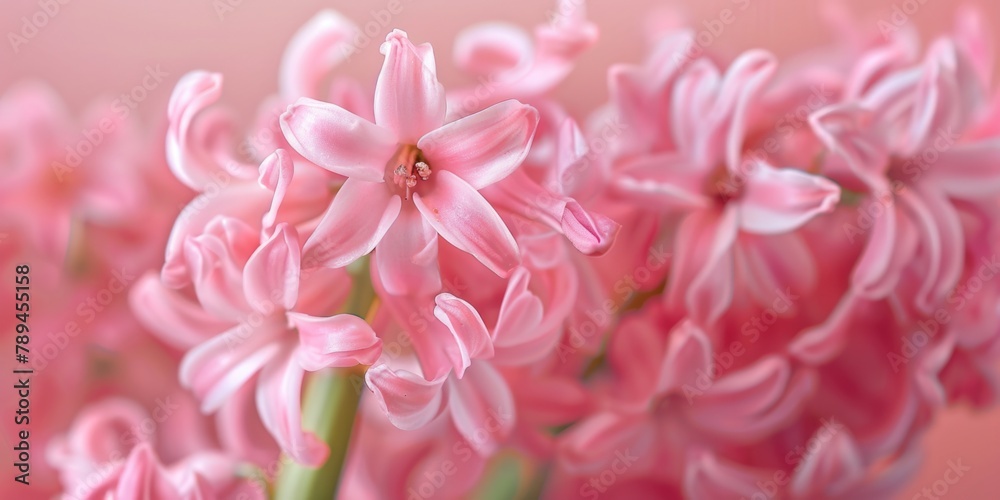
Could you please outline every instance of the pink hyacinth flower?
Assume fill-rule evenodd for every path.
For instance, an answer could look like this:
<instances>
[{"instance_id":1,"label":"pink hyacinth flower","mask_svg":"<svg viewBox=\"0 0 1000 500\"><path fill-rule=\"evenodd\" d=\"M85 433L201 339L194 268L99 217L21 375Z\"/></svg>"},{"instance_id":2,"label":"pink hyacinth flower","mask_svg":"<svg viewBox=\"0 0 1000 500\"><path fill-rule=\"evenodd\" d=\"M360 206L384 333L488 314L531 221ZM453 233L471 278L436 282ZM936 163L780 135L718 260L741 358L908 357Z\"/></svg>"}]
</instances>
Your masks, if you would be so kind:
<instances>
[{"instance_id":1,"label":"pink hyacinth flower","mask_svg":"<svg viewBox=\"0 0 1000 500\"><path fill-rule=\"evenodd\" d=\"M445 92L436 77L433 53L429 45L414 46L403 31L390 32L381 50L386 56L375 91L375 124L335 105L301 98L280 119L288 143L304 157L322 167L348 178L304 248L304 261L340 268L379 247L373 261L389 294L399 294L428 291L440 288L435 256L438 236L476 257L498 275L505 276L520 262L517 245L503 221L478 191L510 175L527 155L539 117L535 109L515 101L505 101L476 114L445 124Z\"/></svg>"}]
</instances>

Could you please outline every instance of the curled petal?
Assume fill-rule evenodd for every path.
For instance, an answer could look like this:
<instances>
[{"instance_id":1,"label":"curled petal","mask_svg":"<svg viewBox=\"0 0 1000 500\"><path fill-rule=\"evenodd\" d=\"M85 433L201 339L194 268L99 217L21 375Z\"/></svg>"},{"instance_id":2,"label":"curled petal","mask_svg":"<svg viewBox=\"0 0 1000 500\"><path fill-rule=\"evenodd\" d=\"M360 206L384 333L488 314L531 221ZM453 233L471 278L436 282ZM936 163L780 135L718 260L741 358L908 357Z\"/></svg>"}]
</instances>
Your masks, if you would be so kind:
<instances>
[{"instance_id":1,"label":"curled petal","mask_svg":"<svg viewBox=\"0 0 1000 500\"><path fill-rule=\"evenodd\" d=\"M711 342L701 329L688 319L672 330L665 357L661 366L658 385L658 392L681 391L685 385L696 386L699 376L707 376L710 380L716 376L712 369L711 357L712 353Z\"/></svg>"},{"instance_id":2,"label":"curled petal","mask_svg":"<svg viewBox=\"0 0 1000 500\"><path fill-rule=\"evenodd\" d=\"M740 200L740 224L742 229L749 232L761 234L772 234L793 231L818 215L832 211L840 199L840 188L834 183L824 178L793 169L775 169L763 163L758 163L755 169L748 177L743 196Z\"/></svg>"},{"instance_id":3,"label":"curled petal","mask_svg":"<svg viewBox=\"0 0 1000 500\"><path fill-rule=\"evenodd\" d=\"M289 310L297 303L299 288L301 253L297 232L286 223L278 225L273 235L260 246L248 260L243 272L244 293L249 304L258 311Z\"/></svg>"},{"instance_id":4,"label":"curled petal","mask_svg":"<svg viewBox=\"0 0 1000 500\"><path fill-rule=\"evenodd\" d=\"M287 313L290 323L298 329L300 346L298 361L305 370L314 371L328 367L347 367L362 364L373 364L381 354L382 342L368 323L362 318L349 314L340 314L330 317L316 317L298 313Z\"/></svg>"},{"instance_id":5,"label":"curled petal","mask_svg":"<svg viewBox=\"0 0 1000 500\"><path fill-rule=\"evenodd\" d=\"M354 37L358 30L357 26L338 12L328 9L317 14L306 23L293 37L287 46L282 58L280 72L280 87L282 96L289 100L301 97L318 97L321 83L330 70L345 58L351 51Z\"/></svg>"},{"instance_id":6,"label":"curled petal","mask_svg":"<svg viewBox=\"0 0 1000 500\"><path fill-rule=\"evenodd\" d=\"M414 373L403 370L394 370L385 363L377 363L366 372L367 385L373 392L377 402L392 423L397 427L404 430L412 430L422 427L439 415L444 409L443 386L448 374L429 381Z\"/></svg>"},{"instance_id":7,"label":"curled petal","mask_svg":"<svg viewBox=\"0 0 1000 500\"><path fill-rule=\"evenodd\" d=\"M284 150L278 149L268 157L260 164L258 182L260 186L274 193L270 207L262 219L262 229L264 237L269 237L277 220L278 212L290 185L294 174L294 165L288 154Z\"/></svg>"},{"instance_id":8,"label":"curled petal","mask_svg":"<svg viewBox=\"0 0 1000 500\"><path fill-rule=\"evenodd\" d=\"M287 331L269 321L255 328L248 323L238 325L191 350L183 358L179 368L179 376L181 384L192 391L201 402L201 408L204 413L214 412L230 397L280 352L281 344L276 340Z\"/></svg>"},{"instance_id":9,"label":"curled petal","mask_svg":"<svg viewBox=\"0 0 1000 500\"><path fill-rule=\"evenodd\" d=\"M240 177L249 173L249 169L231 167L238 164L223 151L229 144L219 144L221 139L231 137L231 124L218 115L203 117L206 121L197 127L195 120L202 111L217 100L221 94L222 78L220 74L196 71L187 74L178 81L168 104L169 128L167 132L166 149L167 162L175 176L182 182L193 189L202 191L208 186L218 183L220 178L228 179L235 175Z\"/></svg>"},{"instance_id":10,"label":"curled petal","mask_svg":"<svg viewBox=\"0 0 1000 500\"><path fill-rule=\"evenodd\" d=\"M435 299L436 306L434 312L435 317L445 325L452 334L454 339L454 344L444 347L453 362L456 376L462 378L466 369L470 366L473 359L482 358L490 358L494 355L493 342L491 336L478 312L472 305L448 293L441 293Z\"/></svg>"}]
</instances>

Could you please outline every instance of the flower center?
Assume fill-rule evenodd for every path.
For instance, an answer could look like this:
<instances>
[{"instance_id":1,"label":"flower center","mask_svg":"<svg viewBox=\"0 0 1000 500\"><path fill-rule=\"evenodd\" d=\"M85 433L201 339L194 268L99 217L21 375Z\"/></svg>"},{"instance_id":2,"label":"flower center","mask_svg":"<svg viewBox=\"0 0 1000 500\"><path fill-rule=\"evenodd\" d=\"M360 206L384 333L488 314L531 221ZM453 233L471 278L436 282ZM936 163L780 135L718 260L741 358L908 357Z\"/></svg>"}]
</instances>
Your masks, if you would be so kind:
<instances>
[{"instance_id":1,"label":"flower center","mask_svg":"<svg viewBox=\"0 0 1000 500\"><path fill-rule=\"evenodd\" d=\"M416 189L419 181L428 181L432 172L431 168L419 149L413 145L401 145L395 154L387 164L387 171L392 173L393 184L404 191L404 199L409 199L411 191Z\"/></svg>"},{"instance_id":2,"label":"flower center","mask_svg":"<svg viewBox=\"0 0 1000 500\"><path fill-rule=\"evenodd\" d=\"M720 205L724 205L742 196L743 187L747 179L732 175L728 170L725 165L720 165L706 178L705 191L714 201Z\"/></svg>"}]
</instances>

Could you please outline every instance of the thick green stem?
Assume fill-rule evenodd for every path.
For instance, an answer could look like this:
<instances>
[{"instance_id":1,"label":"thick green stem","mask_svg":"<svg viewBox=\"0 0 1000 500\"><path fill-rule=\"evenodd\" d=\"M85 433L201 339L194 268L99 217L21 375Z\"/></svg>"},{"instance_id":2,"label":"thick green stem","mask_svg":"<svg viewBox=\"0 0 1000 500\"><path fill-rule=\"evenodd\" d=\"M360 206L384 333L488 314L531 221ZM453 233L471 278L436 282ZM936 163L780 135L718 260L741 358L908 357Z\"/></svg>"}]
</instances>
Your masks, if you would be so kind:
<instances>
[{"instance_id":1,"label":"thick green stem","mask_svg":"<svg viewBox=\"0 0 1000 500\"><path fill-rule=\"evenodd\" d=\"M347 369L332 369L314 373L311 377L304 395L303 410L303 427L328 444L330 451L327 461L318 468L303 467L286 457L275 487L275 499L282 500L315 499L320 500L333 499L337 493L343 467L346 460L361 393L353 384L363 372L362 367ZM353 278L352 291L343 312L365 318L376 298L368 276L367 258L349 268Z\"/></svg>"}]
</instances>

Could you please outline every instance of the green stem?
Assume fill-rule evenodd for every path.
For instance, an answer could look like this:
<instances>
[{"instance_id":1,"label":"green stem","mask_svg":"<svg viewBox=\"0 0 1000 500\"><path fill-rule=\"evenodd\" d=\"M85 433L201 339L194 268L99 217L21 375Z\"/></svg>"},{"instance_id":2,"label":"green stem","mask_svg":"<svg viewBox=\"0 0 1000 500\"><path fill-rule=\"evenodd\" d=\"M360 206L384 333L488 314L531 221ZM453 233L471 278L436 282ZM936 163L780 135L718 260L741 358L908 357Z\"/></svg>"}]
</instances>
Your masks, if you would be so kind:
<instances>
[{"instance_id":1,"label":"green stem","mask_svg":"<svg viewBox=\"0 0 1000 500\"><path fill-rule=\"evenodd\" d=\"M340 478L347 455L361 393L353 384L364 372L363 366L347 369L329 369L312 374L305 393L303 405L303 428L314 433L329 446L330 453L326 462L318 468L305 467L286 457L275 487L275 498L279 500L320 499L332 499L337 494ZM368 262L365 258L349 267L354 283L343 312L364 318L377 298L368 276Z\"/></svg>"}]
</instances>

